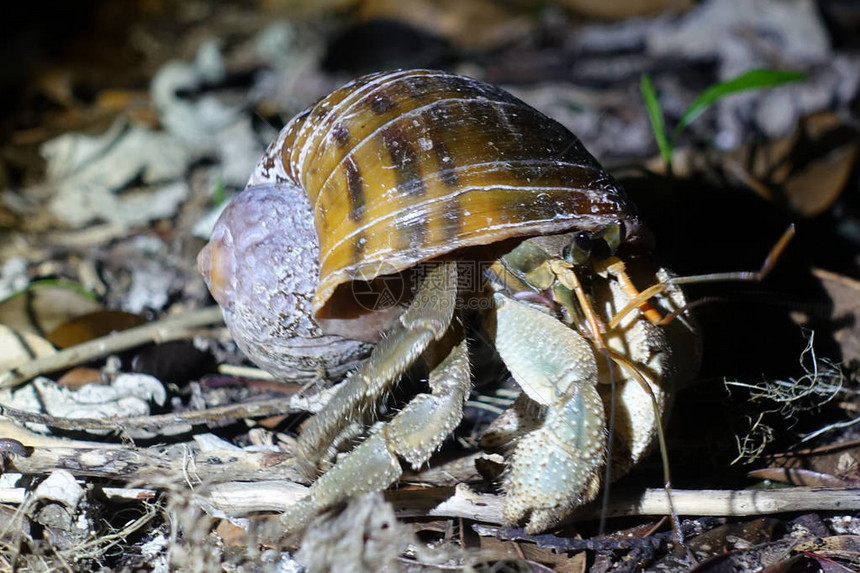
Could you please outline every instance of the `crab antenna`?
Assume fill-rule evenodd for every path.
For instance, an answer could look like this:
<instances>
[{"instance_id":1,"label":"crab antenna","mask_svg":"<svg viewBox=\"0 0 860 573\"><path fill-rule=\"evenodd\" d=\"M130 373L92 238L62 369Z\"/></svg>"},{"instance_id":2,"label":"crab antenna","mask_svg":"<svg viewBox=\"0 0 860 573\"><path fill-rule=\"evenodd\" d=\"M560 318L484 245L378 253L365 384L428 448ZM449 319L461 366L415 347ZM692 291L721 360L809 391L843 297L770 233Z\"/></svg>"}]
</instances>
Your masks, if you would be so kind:
<instances>
[{"instance_id":1,"label":"crab antenna","mask_svg":"<svg viewBox=\"0 0 860 573\"><path fill-rule=\"evenodd\" d=\"M671 493L671 477L667 446L659 406L650 385L636 366L620 354L611 349L607 349L614 361L631 372L636 380L651 400L655 415L656 429L663 467L664 479L664 486L667 496L673 533L679 548L683 548L684 541L678 515L675 509ZM604 520L601 516L601 525Z\"/></svg>"},{"instance_id":2,"label":"crab antenna","mask_svg":"<svg viewBox=\"0 0 860 573\"><path fill-rule=\"evenodd\" d=\"M757 271L747 271L715 273L669 278L667 282L674 284L683 284L707 282L728 281L748 281L757 282L763 280L772 269L779 258L795 234L795 226L792 222L771 249L766 257L762 267Z\"/></svg>"},{"instance_id":3,"label":"crab antenna","mask_svg":"<svg viewBox=\"0 0 860 573\"><path fill-rule=\"evenodd\" d=\"M610 330L619 325L625 316L635 309L640 309L651 322L659 326L665 325L684 312L696 306L719 299L709 297L688 303L665 317L660 318L652 307L648 313L643 306L649 299L666 290L668 284L688 284L705 282L742 281L760 282L769 274L795 234L795 226L792 222L768 253L759 271L745 271L703 274L668 278L665 283L657 283L637 293L623 267L612 265L605 266L606 270L618 278L630 298L627 304L614 315L607 325Z\"/></svg>"},{"instance_id":4,"label":"crab antenna","mask_svg":"<svg viewBox=\"0 0 860 573\"><path fill-rule=\"evenodd\" d=\"M615 427L616 407L617 402L616 393L616 384L614 364L614 360L612 356L612 352L608 347L604 347L600 352L606 359L609 372L611 393L608 426L610 433L607 443L605 472L604 477L603 496L601 504L601 511L599 525L599 534L603 535L605 532L606 521L610 498L611 473L612 457L612 446L613 438L612 433ZM654 403L656 406L656 399Z\"/></svg>"},{"instance_id":5,"label":"crab antenna","mask_svg":"<svg viewBox=\"0 0 860 573\"><path fill-rule=\"evenodd\" d=\"M638 308L641 309L641 305L654 296L666 290L666 285L663 283L657 283L640 292L631 298L626 305L616 313L607 325L610 330L618 326L626 315L633 310ZM652 308L652 311L656 314L656 318L646 315L654 324L662 324L664 319Z\"/></svg>"}]
</instances>

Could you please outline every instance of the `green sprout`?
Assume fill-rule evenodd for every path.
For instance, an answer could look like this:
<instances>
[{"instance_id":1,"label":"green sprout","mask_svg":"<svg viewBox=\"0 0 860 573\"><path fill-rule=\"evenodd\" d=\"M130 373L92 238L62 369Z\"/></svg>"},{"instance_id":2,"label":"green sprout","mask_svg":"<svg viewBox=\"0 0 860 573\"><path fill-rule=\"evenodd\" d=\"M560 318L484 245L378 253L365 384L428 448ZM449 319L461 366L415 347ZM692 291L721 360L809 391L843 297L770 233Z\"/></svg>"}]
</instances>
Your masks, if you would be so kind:
<instances>
[{"instance_id":1,"label":"green sprout","mask_svg":"<svg viewBox=\"0 0 860 573\"><path fill-rule=\"evenodd\" d=\"M662 158L670 174L672 154L682 131L708 108L721 99L730 95L750 90L775 87L782 84L804 80L806 75L798 72L761 69L748 71L734 78L713 84L698 95L681 117L671 135L667 134L663 113L658 101L656 91L649 75L645 74L641 75L640 89L660 152Z\"/></svg>"},{"instance_id":2,"label":"green sprout","mask_svg":"<svg viewBox=\"0 0 860 573\"><path fill-rule=\"evenodd\" d=\"M32 293L40 289L47 288L57 288L78 293L84 297L94 301L98 301L98 296L87 288L81 283L63 278L51 278L47 279L37 279L30 282L23 288L11 293L4 298L0 298L0 303L2 303L28 292Z\"/></svg>"},{"instance_id":3,"label":"green sprout","mask_svg":"<svg viewBox=\"0 0 860 573\"><path fill-rule=\"evenodd\" d=\"M225 200L225 193L226 185L223 176L219 174L216 179L212 192L212 200L213 206L217 207L223 204Z\"/></svg>"}]
</instances>

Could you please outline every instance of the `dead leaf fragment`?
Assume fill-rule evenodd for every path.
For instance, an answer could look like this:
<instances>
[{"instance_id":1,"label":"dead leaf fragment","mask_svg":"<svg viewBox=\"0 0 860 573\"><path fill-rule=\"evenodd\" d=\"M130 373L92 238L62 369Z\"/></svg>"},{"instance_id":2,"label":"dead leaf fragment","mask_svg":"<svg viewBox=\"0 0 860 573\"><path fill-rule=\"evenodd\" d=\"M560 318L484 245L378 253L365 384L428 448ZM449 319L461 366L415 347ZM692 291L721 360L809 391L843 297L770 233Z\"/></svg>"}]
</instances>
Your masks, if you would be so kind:
<instances>
[{"instance_id":1,"label":"dead leaf fragment","mask_svg":"<svg viewBox=\"0 0 860 573\"><path fill-rule=\"evenodd\" d=\"M0 324L0 371L10 370L33 359L55 353L55 349L47 340L33 333L19 331L4 325Z\"/></svg>"},{"instance_id":2,"label":"dead leaf fragment","mask_svg":"<svg viewBox=\"0 0 860 573\"><path fill-rule=\"evenodd\" d=\"M860 360L860 281L822 269L813 269L812 274L821 281L821 285L825 289L833 304L830 320L833 324L842 326L833 332L833 337L840 347L842 354L842 359L847 362Z\"/></svg>"},{"instance_id":3,"label":"dead leaf fragment","mask_svg":"<svg viewBox=\"0 0 860 573\"><path fill-rule=\"evenodd\" d=\"M588 15L603 18L617 20L658 14L668 9L681 10L687 9L691 4L691 0L617 0L609 2L605 0L557 0L558 4Z\"/></svg>"},{"instance_id":4,"label":"dead leaf fragment","mask_svg":"<svg viewBox=\"0 0 860 573\"><path fill-rule=\"evenodd\" d=\"M46 338L58 348L66 348L119 331L142 325L147 321L140 315L120 311L100 310L72 318L50 332L46 334Z\"/></svg>"},{"instance_id":5,"label":"dead leaf fragment","mask_svg":"<svg viewBox=\"0 0 860 573\"><path fill-rule=\"evenodd\" d=\"M765 479L795 485L811 487L844 487L848 483L834 475L800 468L764 468L748 472L749 477L757 479Z\"/></svg>"},{"instance_id":6,"label":"dead leaf fragment","mask_svg":"<svg viewBox=\"0 0 860 573\"><path fill-rule=\"evenodd\" d=\"M804 117L793 133L786 137L743 147L726 155L725 162L726 170L767 200L788 206L797 214L807 217L813 217L827 210L840 195L848 182L860 151L860 144L856 132L846 126L836 115L829 112L823 112Z\"/></svg>"},{"instance_id":7,"label":"dead leaf fragment","mask_svg":"<svg viewBox=\"0 0 860 573\"><path fill-rule=\"evenodd\" d=\"M517 38L522 37L534 28L534 24L527 17L513 13L502 4L485 0L421 0L410 2L403 2L399 0L368 0L362 3L358 15L358 20L364 22L375 19L389 19L399 21L447 40L456 45L473 48L486 49L496 48Z\"/></svg>"},{"instance_id":8,"label":"dead leaf fragment","mask_svg":"<svg viewBox=\"0 0 860 573\"><path fill-rule=\"evenodd\" d=\"M838 148L827 154L818 158L788 179L783 186L783 192L788 204L795 212L808 217L814 216L826 211L841 193L855 164L860 146L855 142Z\"/></svg>"},{"instance_id":9,"label":"dead leaf fragment","mask_svg":"<svg viewBox=\"0 0 860 573\"><path fill-rule=\"evenodd\" d=\"M88 295L84 294L73 285L68 286L44 285L34 284L25 291L8 298L0 303L0 323L21 332L39 334L52 331L72 318L84 314L102 309L101 305Z\"/></svg>"},{"instance_id":10,"label":"dead leaf fragment","mask_svg":"<svg viewBox=\"0 0 860 573\"><path fill-rule=\"evenodd\" d=\"M66 372L57 380L57 384L62 387L68 388L72 390L78 390L83 386L89 384L94 384L100 382L101 378L101 370L95 368L81 367L75 367Z\"/></svg>"},{"instance_id":11,"label":"dead leaf fragment","mask_svg":"<svg viewBox=\"0 0 860 573\"><path fill-rule=\"evenodd\" d=\"M795 551L801 552L805 552L817 559L822 558L844 562L855 568L860 566L860 536L852 535L841 535L805 542L795 547ZM857 570L855 569L845 569L848 570Z\"/></svg>"}]
</instances>

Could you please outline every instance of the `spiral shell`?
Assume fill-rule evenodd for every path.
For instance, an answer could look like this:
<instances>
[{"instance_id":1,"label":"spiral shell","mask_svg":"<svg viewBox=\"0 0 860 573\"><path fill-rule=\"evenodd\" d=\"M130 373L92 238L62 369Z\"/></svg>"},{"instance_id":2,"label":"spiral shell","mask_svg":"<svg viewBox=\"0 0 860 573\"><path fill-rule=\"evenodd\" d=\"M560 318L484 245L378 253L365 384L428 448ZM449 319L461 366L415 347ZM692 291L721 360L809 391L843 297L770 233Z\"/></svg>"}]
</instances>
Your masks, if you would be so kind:
<instances>
[{"instance_id":1,"label":"spiral shell","mask_svg":"<svg viewBox=\"0 0 860 573\"><path fill-rule=\"evenodd\" d=\"M312 305L315 317L338 316L329 303L338 288L350 282L403 271L423 261L447 255L464 248L496 243L507 239L600 228L614 222L624 221L629 240L636 240L641 227L634 208L621 189L567 129L501 89L471 78L440 71L410 70L366 75L340 88L292 120L262 158L250 184L273 181L298 186L308 195L320 244L320 277Z\"/></svg>"}]
</instances>

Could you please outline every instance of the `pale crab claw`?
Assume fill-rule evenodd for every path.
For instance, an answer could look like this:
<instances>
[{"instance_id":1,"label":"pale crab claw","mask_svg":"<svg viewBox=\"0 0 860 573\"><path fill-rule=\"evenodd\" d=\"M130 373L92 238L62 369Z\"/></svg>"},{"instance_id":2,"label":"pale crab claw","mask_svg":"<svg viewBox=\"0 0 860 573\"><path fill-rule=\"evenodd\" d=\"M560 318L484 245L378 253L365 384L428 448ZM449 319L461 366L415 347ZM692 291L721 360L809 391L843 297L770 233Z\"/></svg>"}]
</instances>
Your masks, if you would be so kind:
<instances>
[{"instance_id":1,"label":"pale crab claw","mask_svg":"<svg viewBox=\"0 0 860 573\"><path fill-rule=\"evenodd\" d=\"M534 428L514 440L508 455L508 469L504 478L504 487L507 493L503 510L505 521L516 523L529 516L527 531L534 532L546 530L568 515L571 509L593 499L599 490L607 440L603 404L597 389L598 371L594 350L585 338L546 313L497 293L495 345L513 377L528 397L536 403L532 405Z\"/></svg>"}]
</instances>

